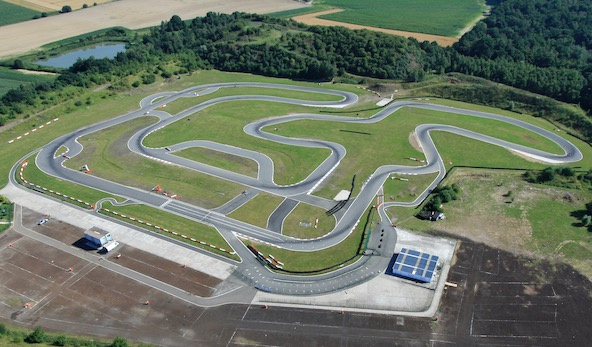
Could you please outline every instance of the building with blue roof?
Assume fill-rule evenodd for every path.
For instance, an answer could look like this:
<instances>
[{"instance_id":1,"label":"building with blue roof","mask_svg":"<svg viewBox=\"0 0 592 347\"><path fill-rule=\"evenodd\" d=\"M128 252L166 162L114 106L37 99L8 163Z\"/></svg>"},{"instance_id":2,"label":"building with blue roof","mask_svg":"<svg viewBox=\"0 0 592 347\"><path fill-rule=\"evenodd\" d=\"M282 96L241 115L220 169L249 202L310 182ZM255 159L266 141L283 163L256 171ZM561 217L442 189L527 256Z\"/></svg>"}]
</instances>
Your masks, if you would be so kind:
<instances>
[{"instance_id":1,"label":"building with blue roof","mask_svg":"<svg viewBox=\"0 0 592 347\"><path fill-rule=\"evenodd\" d=\"M437 266L439 257L437 256L422 252L405 248L402 248L400 252L397 256L391 270L391 273L396 276L424 283L429 283L432 279Z\"/></svg>"}]
</instances>

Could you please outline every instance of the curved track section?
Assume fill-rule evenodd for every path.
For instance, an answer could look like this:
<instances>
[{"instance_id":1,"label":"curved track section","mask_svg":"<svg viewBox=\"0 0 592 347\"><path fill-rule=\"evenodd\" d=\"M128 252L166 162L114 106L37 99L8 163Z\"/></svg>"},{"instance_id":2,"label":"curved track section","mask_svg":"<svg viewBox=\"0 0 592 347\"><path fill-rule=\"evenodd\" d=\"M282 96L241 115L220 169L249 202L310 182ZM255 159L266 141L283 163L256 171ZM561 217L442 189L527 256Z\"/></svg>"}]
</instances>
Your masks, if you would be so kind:
<instances>
[{"instance_id":1,"label":"curved track section","mask_svg":"<svg viewBox=\"0 0 592 347\"><path fill-rule=\"evenodd\" d=\"M379 214L388 232L384 244L384 253L394 250L397 232L391 227L384 209L389 206L415 206L424 199L444 177L445 169L442 159L430 135L430 131L445 131L496 145L535 159L552 163L567 163L582 160L582 154L573 144L556 134L520 120L493 114L437 105L406 101L392 103L368 119L317 114L299 114L257 121L245 126L244 131L249 135L284 144L329 149L331 153L306 179L289 186L279 186L273 180L273 163L269 157L257 152L210 141L196 140L172 145L168 148L148 148L142 144L143 139L151 133L210 106L226 102L241 100L257 100L318 107L343 108L357 103L357 95L348 92L279 84L255 83L223 83L197 86L183 91L158 93L142 99L139 110L74 132L56 139L42 148L36 160L37 166L47 174L127 198L131 201L147 204L190 219L215 226L243 259L238 269L239 275L260 289L279 293L305 295L324 293L339 290L367 280L384 270L390 258L383 256L364 256L354 264L323 275L302 277L273 273L262 267L237 238L238 234L265 242L273 243L285 249L304 251L318 251L335 245L342 241L352 232L376 194L390 174L424 174L438 172L437 178L412 202L405 203L395 202L385 203L379 207ZM184 167L250 187L255 191L265 191L300 201L304 201L326 208L332 202L309 194L339 165L346 154L345 148L339 144L325 141L284 137L262 131L263 127L304 119L354 123L376 123L393 114L402 107L414 107L491 119L511 124L540 135L556 143L564 154L551 154L453 126L433 124L419 125L415 131L426 158L426 166L385 165L376 169L363 185L359 193L340 214L335 229L321 238L313 240L298 240L230 218L221 213L185 203L69 169L63 166L64 157L53 158L59 146L67 146L71 158L82 151L78 138L142 116L156 116L158 122L139 131L129 139L128 146L131 151L152 159ZM342 100L334 102L302 100L261 95L249 95L227 96L210 99L173 116L161 110L161 106L183 97L192 97L213 93L221 88L248 87L282 89L339 96ZM260 165L257 179L176 156L173 152L192 147L202 147L252 159ZM10 178L14 183L15 164Z\"/></svg>"}]
</instances>

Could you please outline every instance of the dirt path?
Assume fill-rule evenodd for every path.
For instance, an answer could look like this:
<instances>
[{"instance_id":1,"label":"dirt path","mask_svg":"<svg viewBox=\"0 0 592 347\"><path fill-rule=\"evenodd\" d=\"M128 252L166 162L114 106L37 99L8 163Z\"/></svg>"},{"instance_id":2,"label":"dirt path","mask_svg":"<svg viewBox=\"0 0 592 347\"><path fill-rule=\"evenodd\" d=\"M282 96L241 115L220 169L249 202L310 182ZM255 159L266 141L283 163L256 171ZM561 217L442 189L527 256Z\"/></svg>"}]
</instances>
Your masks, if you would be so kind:
<instances>
[{"instance_id":1,"label":"dirt path","mask_svg":"<svg viewBox=\"0 0 592 347\"><path fill-rule=\"evenodd\" d=\"M164 1L158 0L119 0L83 10L0 27L0 57L7 57L19 55L30 51L52 42L105 28L116 26L121 26L134 29L158 25L163 20L169 20L174 14L178 15L183 19L189 19L199 16L203 16L210 12L231 13L237 11L255 13L266 13L293 9L308 6L293 0L171 0Z\"/></svg>"},{"instance_id":2,"label":"dirt path","mask_svg":"<svg viewBox=\"0 0 592 347\"><path fill-rule=\"evenodd\" d=\"M364 29L386 33L388 34L406 37L412 37L420 41L434 41L443 46L450 46L459 40L457 38L435 35L412 32L380 28L347 23L324 19L318 17L323 15L335 13L343 11L344 10L336 8L334 9L297 16L292 18L293 20L310 25L335 26L340 26L352 29Z\"/></svg>"}]
</instances>

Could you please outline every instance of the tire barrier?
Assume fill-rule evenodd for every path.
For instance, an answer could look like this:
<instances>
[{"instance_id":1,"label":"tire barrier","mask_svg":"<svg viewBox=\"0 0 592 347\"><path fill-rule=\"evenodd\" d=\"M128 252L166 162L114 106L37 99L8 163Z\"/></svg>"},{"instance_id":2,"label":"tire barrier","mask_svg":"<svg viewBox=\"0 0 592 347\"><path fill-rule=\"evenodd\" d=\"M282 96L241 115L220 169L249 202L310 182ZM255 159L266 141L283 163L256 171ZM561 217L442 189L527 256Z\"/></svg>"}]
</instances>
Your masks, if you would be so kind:
<instances>
[{"instance_id":1,"label":"tire barrier","mask_svg":"<svg viewBox=\"0 0 592 347\"><path fill-rule=\"evenodd\" d=\"M336 205L326 212L326 216L331 216L343 208L349 201L351 197L353 190L355 186L355 181L356 175L354 175L352 179L352 182L349 194L346 200L339 201Z\"/></svg>"},{"instance_id":2,"label":"tire barrier","mask_svg":"<svg viewBox=\"0 0 592 347\"><path fill-rule=\"evenodd\" d=\"M24 134L13 139L8 141L8 144L10 144L27 136L59 120L59 117L51 120L25 133Z\"/></svg>"}]
</instances>

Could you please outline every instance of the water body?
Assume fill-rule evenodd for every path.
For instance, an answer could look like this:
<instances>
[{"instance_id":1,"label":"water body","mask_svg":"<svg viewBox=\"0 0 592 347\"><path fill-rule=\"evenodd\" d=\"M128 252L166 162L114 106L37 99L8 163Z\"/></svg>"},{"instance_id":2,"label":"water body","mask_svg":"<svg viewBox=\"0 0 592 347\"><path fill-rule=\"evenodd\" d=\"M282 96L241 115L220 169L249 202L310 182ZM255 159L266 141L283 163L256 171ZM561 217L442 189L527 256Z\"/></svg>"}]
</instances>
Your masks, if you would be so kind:
<instances>
[{"instance_id":1,"label":"water body","mask_svg":"<svg viewBox=\"0 0 592 347\"><path fill-rule=\"evenodd\" d=\"M60 68L68 68L74 64L79 59L86 59L92 56L97 59L106 58L114 58L117 54L117 53L125 51L125 44L121 43L119 44L103 44L91 47L87 47L48 59L36 61L34 63L39 65Z\"/></svg>"}]
</instances>

